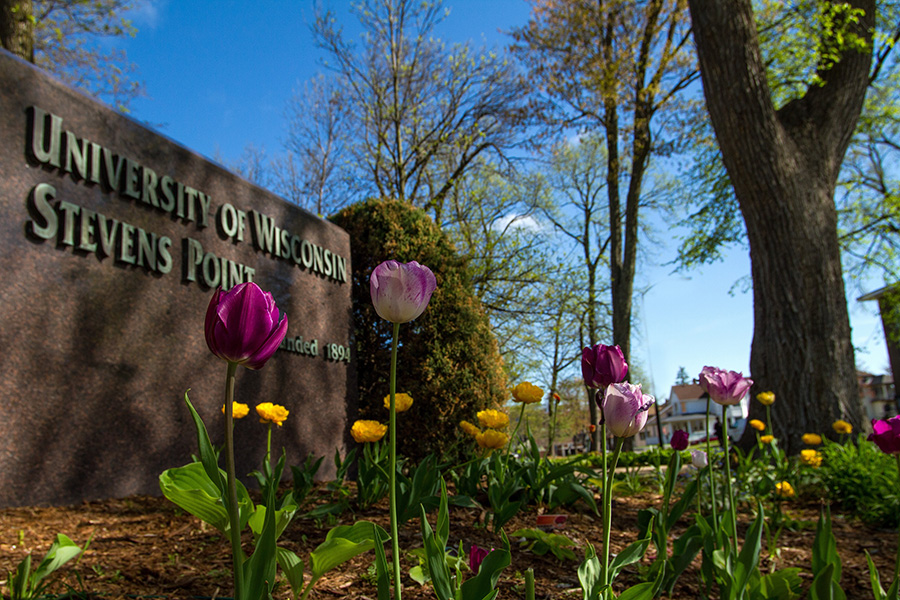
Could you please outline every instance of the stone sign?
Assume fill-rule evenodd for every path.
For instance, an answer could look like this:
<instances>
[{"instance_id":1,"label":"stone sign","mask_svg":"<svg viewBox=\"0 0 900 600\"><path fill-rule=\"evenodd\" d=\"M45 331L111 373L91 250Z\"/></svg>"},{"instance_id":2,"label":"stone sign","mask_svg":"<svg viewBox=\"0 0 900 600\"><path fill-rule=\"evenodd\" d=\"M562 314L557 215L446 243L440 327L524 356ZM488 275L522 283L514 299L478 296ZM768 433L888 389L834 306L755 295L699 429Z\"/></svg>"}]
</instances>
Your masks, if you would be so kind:
<instances>
[{"instance_id":1,"label":"stone sign","mask_svg":"<svg viewBox=\"0 0 900 600\"><path fill-rule=\"evenodd\" d=\"M215 289L252 281L271 293L290 323L283 346L261 370L238 369L235 400L250 405L251 415L235 424L238 475L260 468L265 449L266 427L255 418L254 405L267 401L286 406L291 415L273 434L273 449L286 448L288 465L301 463L308 453L330 456L346 448L347 417L355 408L355 358L351 352L350 244L347 232L243 180L146 127L61 84L29 64L0 50L0 337L4 418L0 420L0 506L67 503L133 494L159 494L158 475L163 469L186 464L197 451L193 425L183 399L186 392L206 423L214 444L223 444L223 400L226 365L206 348L203 317ZM320 476L327 476L333 461L325 460Z\"/></svg>"}]
</instances>

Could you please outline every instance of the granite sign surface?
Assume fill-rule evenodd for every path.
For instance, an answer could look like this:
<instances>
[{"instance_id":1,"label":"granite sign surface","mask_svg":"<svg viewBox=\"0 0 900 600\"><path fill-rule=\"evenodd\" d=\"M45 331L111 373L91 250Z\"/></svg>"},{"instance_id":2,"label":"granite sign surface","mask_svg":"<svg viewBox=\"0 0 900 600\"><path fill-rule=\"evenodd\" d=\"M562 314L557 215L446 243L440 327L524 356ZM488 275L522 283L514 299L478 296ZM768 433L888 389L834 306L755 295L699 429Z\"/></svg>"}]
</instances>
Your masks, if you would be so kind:
<instances>
[{"instance_id":1,"label":"granite sign surface","mask_svg":"<svg viewBox=\"0 0 900 600\"><path fill-rule=\"evenodd\" d=\"M265 401L283 405L291 412L285 424L273 432L273 450L286 449L288 465L301 463L308 453L330 456L346 449L347 416L355 410L355 365L351 350L350 244L347 232L259 188L146 127L69 88L29 64L0 49L0 339L4 359L0 376L6 416L0 420L0 506L67 503L133 494L159 494L158 475L163 469L189 463L197 442L184 398L186 392L206 423L215 445L224 442L222 407L226 364L207 350L203 320L214 289L252 281L271 293L290 321L286 340L262 370L238 369L235 400L249 405L252 413L234 426L238 476L261 467L267 428L255 418L254 406ZM327 476L333 461L325 460L320 476Z\"/></svg>"}]
</instances>

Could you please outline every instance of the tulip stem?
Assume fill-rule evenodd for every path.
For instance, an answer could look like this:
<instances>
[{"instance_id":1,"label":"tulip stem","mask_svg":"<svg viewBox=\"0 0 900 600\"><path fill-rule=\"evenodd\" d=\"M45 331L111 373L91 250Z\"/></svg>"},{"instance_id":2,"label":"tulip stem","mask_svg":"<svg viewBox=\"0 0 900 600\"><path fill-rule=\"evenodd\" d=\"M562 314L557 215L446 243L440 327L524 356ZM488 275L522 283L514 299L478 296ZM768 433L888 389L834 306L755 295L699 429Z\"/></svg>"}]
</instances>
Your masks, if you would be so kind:
<instances>
[{"instance_id":1,"label":"tulip stem","mask_svg":"<svg viewBox=\"0 0 900 600\"><path fill-rule=\"evenodd\" d=\"M516 436L522 421L524 414L526 403L522 402L520 414L514 431L508 442L504 464L504 468L501 474L501 485L505 479L505 474L508 469L509 455L510 455L512 443Z\"/></svg>"},{"instance_id":2,"label":"tulip stem","mask_svg":"<svg viewBox=\"0 0 900 600\"><path fill-rule=\"evenodd\" d=\"M399 331L400 323L393 323L393 335L391 351L389 430L390 428L389 450L390 471L389 475L390 493L390 514L393 576L395 593L394 600L401 600L402 587L400 580L400 566L396 478L396 408L395 404L397 360Z\"/></svg>"},{"instance_id":3,"label":"tulip stem","mask_svg":"<svg viewBox=\"0 0 900 600\"><path fill-rule=\"evenodd\" d=\"M615 470L624 441L623 437L615 437L616 442L612 459L606 478L604 489L603 511L604 529L604 558L602 576L605 589L604 594L604 598L612 598L611 587L612 582L609 577L610 540L611 535L612 492ZM606 433L604 424L602 427L603 446L605 450Z\"/></svg>"},{"instance_id":4,"label":"tulip stem","mask_svg":"<svg viewBox=\"0 0 900 600\"><path fill-rule=\"evenodd\" d=\"M731 476L728 427L727 417L724 416L727 411L727 406L723 408L723 423L722 428L723 434L723 444L725 456L726 484L726 492L729 505L728 504L730 535L732 542L732 547L736 552L738 548L737 539L736 514L736 509L732 485Z\"/></svg>"},{"instance_id":5,"label":"tulip stem","mask_svg":"<svg viewBox=\"0 0 900 600\"><path fill-rule=\"evenodd\" d=\"M240 599L243 595L243 555L241 547L241 535L236 486L233 429L233 408L235 375L238 364L228 360L227 367L225 394L225 444L226 466L226 491L227 495L226 504L230 528L229 535L232 547L235 589L235 598Z\"/></svg>"},{"instance_id":6,"label":"tulip stem","mask_svg":"<svg viewBox=\"0 0 900 600\"><path fill-rule=\"evenodd\" d=\"M706 408L706 431L707 459L708 465L707 465L710 488L710 492L712 512L712 516L714 529L718 529L717 502L717 497L713 472L713 466L714 462L712 452L711 441L711 437L709 429L711 405L711 400L708 396Z\"/></svg>"},{"instance_id":7,"label":"tulip stem","mask_svg":"<svg viewBox=\"0 0 900 600\"><path fill-rule=\"evenodd\" d=\"M900 579L900 528L898 528L898 539L897 554L895 563L894 578L892 582L892 586L897 586L898 579ZM900 474L900 454L895 454L896 459L898 468L898 474Z\"/></svg>"}]
</instances>

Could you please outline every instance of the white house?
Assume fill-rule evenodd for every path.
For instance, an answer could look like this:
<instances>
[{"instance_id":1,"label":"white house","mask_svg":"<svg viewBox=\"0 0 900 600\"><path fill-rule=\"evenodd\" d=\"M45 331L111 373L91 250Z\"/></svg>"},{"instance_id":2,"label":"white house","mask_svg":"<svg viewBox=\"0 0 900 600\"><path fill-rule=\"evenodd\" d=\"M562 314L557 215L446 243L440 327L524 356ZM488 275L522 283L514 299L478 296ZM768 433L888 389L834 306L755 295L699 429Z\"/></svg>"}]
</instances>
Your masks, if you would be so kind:
<instances>
[{"instance_id":1,"label":"white house","mask_svg":"<svg viewBox=\"0 0 900 600\"><path fill-rule=\"evenodd\" d=\"M749 394L745 395L739 404L725 407L714 402L710 402L710 429L707 434L705 427L708 394L695 382L690 384L673 385L668 400L659 407L663 438L663 443L668 443L674 430L684 430L688 432L691 443L706 439L707 435L716 436L715 424L722 421L723 408L727 408L726 417L730 434L733 440L742 435L749 409ZM652 406L647 424L635 439L635 446L639 447L658 444L658 431L656 410Z\"/></svg>"}]
</instances>

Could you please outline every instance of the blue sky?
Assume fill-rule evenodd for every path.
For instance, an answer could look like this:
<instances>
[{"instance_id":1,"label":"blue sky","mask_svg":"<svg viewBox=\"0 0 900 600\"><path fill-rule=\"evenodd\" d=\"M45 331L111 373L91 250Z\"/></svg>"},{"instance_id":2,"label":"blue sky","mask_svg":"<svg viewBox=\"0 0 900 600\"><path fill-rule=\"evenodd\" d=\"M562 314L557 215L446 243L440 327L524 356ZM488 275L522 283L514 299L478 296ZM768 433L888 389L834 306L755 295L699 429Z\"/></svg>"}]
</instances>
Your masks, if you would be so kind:
<instances>
[{"instance_id":1,"label":"blue sky","mask_svg":"<svg viewBox=\"0 0 900 600\"><path fill-rule=\"evenodd\" d=\"M295 90L323 68L308 27L313 17L313 2L260 0L255 2L180 0L149 1L133 18L139 34L121 44L139 70L138 79L145 83L148 96L133 103L132 116L201 155L236 160L248 144L266 149L270 156L280 153L285 128L284 109ZM753 323L751 293L729 293L736 281L749 274L749 252L741 247L730 252L724 261L684 274L671 274L672 267L664 265L674 257L675 232L660 221L657 233L660 245L651 248L635 283L648 291L634 301L640 317L634 329L633 353L652 380L644 385L665 398L680 365L695 377L705 364L748 372ZM451 12L435 33L449 43L471 41L474 45L505 46L510 38L501 32L526 22L530 6L523 0L445 0ZM858 366L880 374L888 369L886 346L874 303L859 305L855 288L848 291L849 303ZM329 3L342 18L346 32L356 31L355 19L347 12L347 0Z\"/></svg>"}]
</instances>

